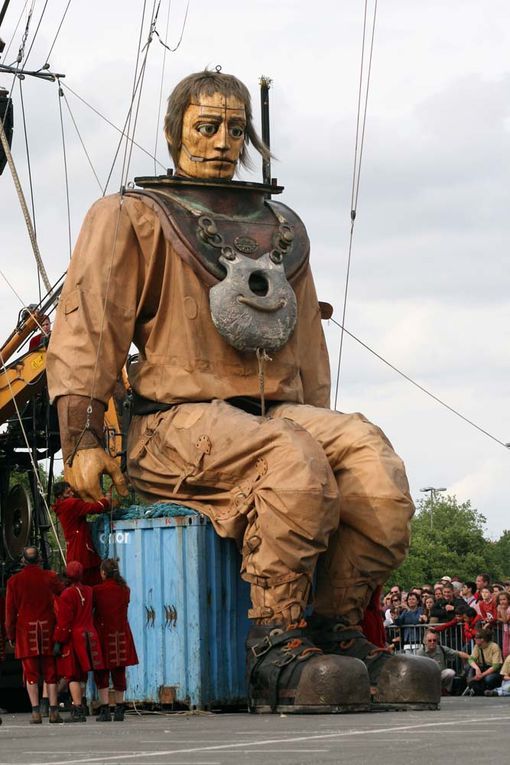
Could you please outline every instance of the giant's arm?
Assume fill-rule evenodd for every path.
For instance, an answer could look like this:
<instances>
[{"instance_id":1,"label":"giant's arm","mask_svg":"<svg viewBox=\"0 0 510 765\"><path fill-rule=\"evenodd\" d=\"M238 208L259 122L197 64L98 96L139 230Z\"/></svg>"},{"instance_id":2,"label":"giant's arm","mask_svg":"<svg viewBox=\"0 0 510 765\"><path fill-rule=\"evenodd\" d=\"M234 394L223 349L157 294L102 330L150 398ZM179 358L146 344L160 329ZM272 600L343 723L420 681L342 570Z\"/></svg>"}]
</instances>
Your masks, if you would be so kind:
<instances>
[{"instance_id":1,"label":"giant's arm","mask_svg":"<svg viewBox=\"0 0 510 765\"><path fill-rule=\"evenodd\" d=\"M298 325L296 330L299 334L298 339L300 354L300 370L305 404L326 408L330 408L330 375L329 358L321 322L321 313L311 272L309 269L296 289L296 293L298 301Z\"/></svg>"},{"instance_id":2,"label":"giant's arm","mask_svg":"<svg viewBox=\"0 0 510 765\"><path fill-rule=\"evenodd\" d=\"M68 272L59 305L47 355L47 373L50 398L57 401L66 478L84 499L95 500L101 496L99 478L103 471L111 475L119 492L126 493L125 482L117 464L102 448L103 419L106 406L127 356L133 335L142 263L142 258L132 219L140 202L115 195L101 200L92 207L84 221Z\"/></svg>"}]
</instances>

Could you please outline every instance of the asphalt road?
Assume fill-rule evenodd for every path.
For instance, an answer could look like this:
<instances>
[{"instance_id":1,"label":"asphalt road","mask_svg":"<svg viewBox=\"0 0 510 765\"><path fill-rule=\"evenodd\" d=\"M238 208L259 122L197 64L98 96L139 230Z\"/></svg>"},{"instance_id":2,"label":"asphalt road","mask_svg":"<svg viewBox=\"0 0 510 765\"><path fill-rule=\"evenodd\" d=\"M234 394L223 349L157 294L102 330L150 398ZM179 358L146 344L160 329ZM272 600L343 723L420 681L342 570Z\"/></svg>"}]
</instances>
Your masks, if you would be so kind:
<instances>
[{"instance_id":1,"label":"asphalt road","mask_svg":"<svg viewBox=\"0 0 510 765\"><path fill-rule=\"evenodd\" d=\"M4 715L0 733L0 765L78 765L83 762L98 765L220 765L313 765L347 763L352 765L422 765L445 761L460 762L464 765L507 765L510 761L510 698L461 698L444 698L440 710L433 712L391 712L330 716L295 716L197 713L128 715L124 723L98 723L90 717L85 724L51 725L45 720L42 726L31 726L27 714Z\"/></svg>"}]
</instances>

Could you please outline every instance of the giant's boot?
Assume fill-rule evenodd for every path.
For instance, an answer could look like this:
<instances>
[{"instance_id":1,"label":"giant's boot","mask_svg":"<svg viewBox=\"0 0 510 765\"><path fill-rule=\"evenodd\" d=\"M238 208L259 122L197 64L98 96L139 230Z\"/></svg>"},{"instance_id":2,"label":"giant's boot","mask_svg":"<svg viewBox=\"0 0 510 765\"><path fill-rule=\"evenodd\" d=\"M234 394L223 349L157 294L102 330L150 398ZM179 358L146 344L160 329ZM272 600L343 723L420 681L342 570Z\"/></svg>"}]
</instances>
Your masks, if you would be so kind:
<instances>
[{"instance_id":1,"label":"giant's boot","mask_svg":"<svg viewBox=\"0 0 510 765\"><path fill-rule=\"evenodd\" d=\"M249 705L250 712L321 713L334 713L366 711L370 708L370 690L368 674L364 663L354 658L326 655L314 645L307 633L307 625L304 620L296 624L285 627L276 623L252 626L247 639L247 661Z\"/></svg>"},{"instance_id":2,"label":"giant's boot","mask_svg":"<svg viewBox=\"0 0 510 765\"><path fill-rule=\"evenodd\" d=\"M345 619L333 619L316 615L312 617L309 635L314 643L330 656L355 658L362 661L366 666L372 691L372 705L380 707L384 705L415 709L437 709L441 696L441 673L436 663L426 658L399 654L395 655L384 649L379 648L367 639L358 625L350 626Z\"/></svg>"}]
</instances>

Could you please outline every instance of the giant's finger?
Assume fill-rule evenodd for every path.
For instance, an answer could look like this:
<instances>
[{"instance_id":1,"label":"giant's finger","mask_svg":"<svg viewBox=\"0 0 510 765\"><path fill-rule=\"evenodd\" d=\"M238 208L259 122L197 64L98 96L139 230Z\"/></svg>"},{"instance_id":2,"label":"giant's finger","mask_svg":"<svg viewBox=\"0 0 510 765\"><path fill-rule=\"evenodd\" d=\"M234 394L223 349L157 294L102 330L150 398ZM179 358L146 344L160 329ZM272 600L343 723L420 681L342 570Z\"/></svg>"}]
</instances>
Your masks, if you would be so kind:
<instances>
[{"instance_id":1,"label":"giant's finger","mask_svg":"<svg viewBox=\"0 0 510 765\"><path fill-rule=\"evenodd\" d=\"M109 463L108 472L113 481L116 490L120 496L128 496L129 491L126 480L118 464L114 459L110 459Z\"/></svg>"},{"instance_id":2,"label":"giant's finger","mask_svg":"<svg viewBox=\"0 0 510 765\"><path fill-rule=\"evenodd\" d=\"M82 500L94 502L98 500L103 494L99 480L101 473L101 467L91 453L86 454L87 451L91 452L93 450L83 450L76 454L71 468L74 482L69 481Z\"/></svg>"}]
</instances>

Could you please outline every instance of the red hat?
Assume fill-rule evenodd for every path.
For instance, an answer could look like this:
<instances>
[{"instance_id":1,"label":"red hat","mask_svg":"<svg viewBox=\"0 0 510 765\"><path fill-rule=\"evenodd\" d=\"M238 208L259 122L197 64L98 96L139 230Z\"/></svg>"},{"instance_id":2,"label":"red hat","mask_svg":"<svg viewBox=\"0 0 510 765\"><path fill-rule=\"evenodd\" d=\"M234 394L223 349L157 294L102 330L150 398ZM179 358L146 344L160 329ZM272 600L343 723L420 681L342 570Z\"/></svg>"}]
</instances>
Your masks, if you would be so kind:
<instances>
[{"instance_id":1,"label":"red hat","mask_svg":"<svg viewBox=\"0 0 510 765\"><path fill-rule=\"evenodd\" d=\"M78 561L71 561L66 565L65 573L68 578L73 581L81 581L83 576L83 565Z\"/></svg>"}]
</instances>

